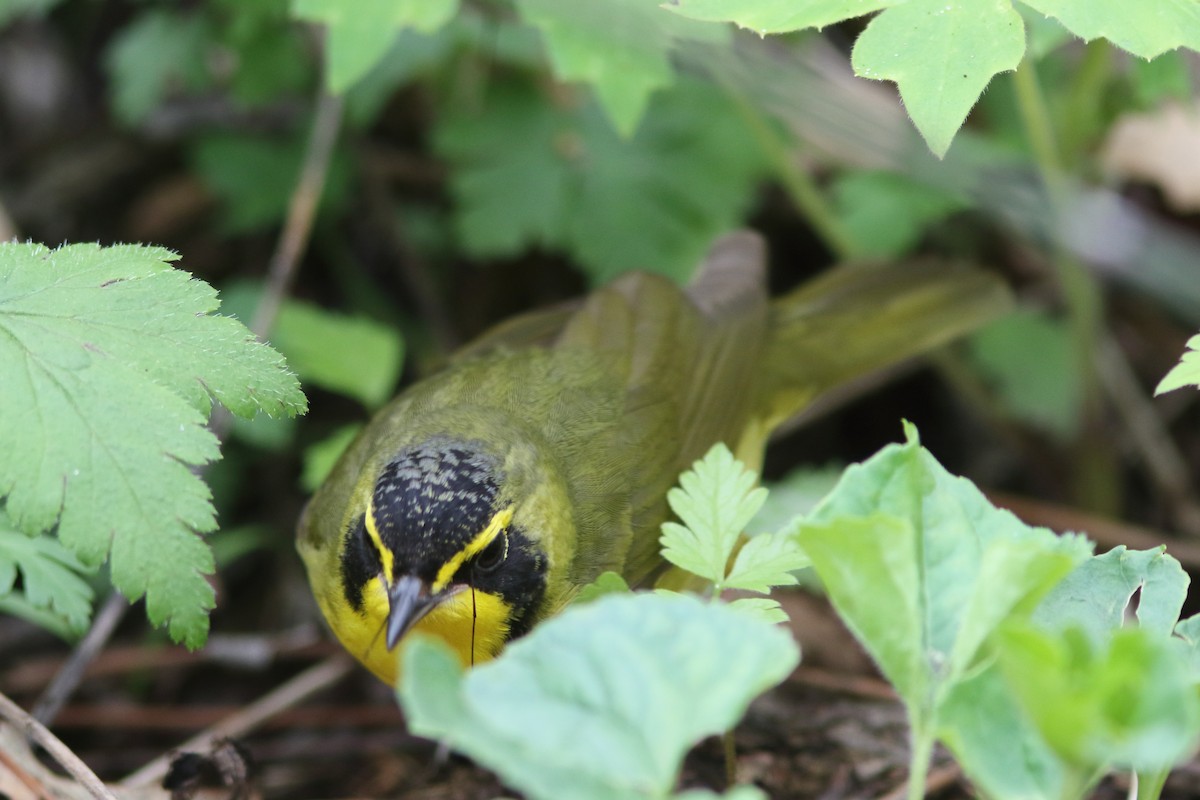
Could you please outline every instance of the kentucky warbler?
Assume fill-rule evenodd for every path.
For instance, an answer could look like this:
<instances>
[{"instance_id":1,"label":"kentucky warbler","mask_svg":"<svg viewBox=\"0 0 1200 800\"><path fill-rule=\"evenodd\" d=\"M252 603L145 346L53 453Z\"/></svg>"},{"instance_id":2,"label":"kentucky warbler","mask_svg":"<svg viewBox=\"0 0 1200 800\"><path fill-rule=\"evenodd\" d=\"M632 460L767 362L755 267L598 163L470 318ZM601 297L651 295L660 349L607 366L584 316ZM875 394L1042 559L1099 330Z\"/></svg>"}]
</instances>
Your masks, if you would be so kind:
<instances>
[{"instance_id":1,"label":"kentucky warbler","mask_svg":"<svg viewBox=\"0 0 1200 800\"><path fill-rule=\"evenodd\" d=\"M442 637L466 665L490 659L605 570L616 570L635 586L653 581L665 569L659 555L660 525L670 513L664 496L681 471L721 440L749 465L759 465L770 430L827 392L854 378L942 343L1004 310L1009 297L998 281L980 272L936 262L833 270L771 304L764 289L764 245L754 234L738 233L721 239L685 290L653 274L629 274L573 306L532 313L501 325L458 354L444 370L412 386L379 412L342 457L298 523L298 543L317 602L343 646L388 684L397 680L397 643L411 629Z\"/></svg>"}]
</instances>

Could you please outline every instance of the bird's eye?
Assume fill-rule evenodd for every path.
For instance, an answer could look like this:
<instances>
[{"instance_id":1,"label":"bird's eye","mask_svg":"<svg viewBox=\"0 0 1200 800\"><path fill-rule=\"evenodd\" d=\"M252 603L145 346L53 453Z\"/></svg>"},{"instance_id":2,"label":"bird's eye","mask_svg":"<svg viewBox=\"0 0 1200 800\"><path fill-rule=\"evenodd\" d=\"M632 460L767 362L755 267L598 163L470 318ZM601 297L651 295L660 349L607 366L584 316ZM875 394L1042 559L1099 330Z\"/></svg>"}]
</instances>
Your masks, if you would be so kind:
<instances>
[{"instance_id":1,"label":"bird's eye","mask_svg":"<svg viewBox=\"0 0 1200 800\"><path fill-rule=\"evenodd\" d=\"M474 560L474 568L477 572L486 573L494 571L503 563L507 554L508 543L506 534L502 532L493 539L491 543L478 554Z\"/></svg>"}]
</instances>

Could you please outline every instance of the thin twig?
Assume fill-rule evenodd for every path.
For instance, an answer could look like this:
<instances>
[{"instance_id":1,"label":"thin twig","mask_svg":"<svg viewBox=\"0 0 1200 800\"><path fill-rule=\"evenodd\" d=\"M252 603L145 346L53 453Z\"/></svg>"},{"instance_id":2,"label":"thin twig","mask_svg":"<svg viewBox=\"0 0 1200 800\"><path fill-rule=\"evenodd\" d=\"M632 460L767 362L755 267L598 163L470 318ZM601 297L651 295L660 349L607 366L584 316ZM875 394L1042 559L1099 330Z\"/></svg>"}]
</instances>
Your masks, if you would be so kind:
<instances>
[{"instance_id":1,"label":"thin twig","mask_svg":"<svg viewBox=\"0 0 1200 800\"><path fill-rule=\"evenodd\" d=\"M899 697L894 689L884 681L869 676L838 673L814 667L801 666L795 670L789 680L808 687L869 700L898 701Z\"/></svg>"},{"instance_id":2,"label":"thin twig","mask_svg":"<svg viewBox=\"0 0 1200 800\"><path fill-rule=\"evenodd\" d=\"M345 654L339 654L317 664L261 698L254 703L179 746L177 751L208 752L216 740L243 736L276 714L301 702L311 695L335 683L351 670L351 661ZM169 768L172 754L168 753L158 757L124 779L120 784L125 788L136 788L160 781Z\"/></svg>"},{"instance_id":3,"label":"thin twig","mask_svg":"<svg viewBox=\"0 0 1200 800\"><path fill-rule=\"evenodd\" d=\"M217 724L238 714L243 707L239 705L171 705L117 704L105 702L87 705L68 705L61 712L56 725L58 729L95 729L107 731L121 730L190 732ZM402 728L403 717L397 704L376 704L306 706L284 710L262 724L263 729L306 729L336 727L375 728Z\"/></svg>"},{"instance_id":4,"label":"thin twig","mask_svg":"<svg viewBox=\"0 0 1200 800\"><path fill-rule=\"evenodd\" d=\"M108 641L130 606L129 602L118 592L113 590L96 616L88 632L78 643L34 706L32 715L43 724L49 725L80 683L89 666Z\"/></svg>"},{"instance_id":5,"label":"thin twig","mask_svg":"<svg viewBox=\"0 0 1200 800\"><path fill-rule=\"evenodd\" d=\"M253 319L251 329L258 337L265 337L273 325L284 297L288 292L301 257L308 244L318 204L324 190L329 166L341 123L343 102L341 96L330 94L322 88L319 92L313 122L298 182L292 194L285 223L275 252L271 260L264 292Z\"/></svg>"},{"instance_id":6,"label":"thin twig","mask_svg":"<svg viewBox=\"0 0 1200 800\"><path fill-rule=\"evenodd\" d=\"M24 732L26 736L42 747L95 798L102 800L116 800L115 796L91 770L86 764L44 726L7 697L0 692L0 717Z\"/></svg>"}]
</instances>

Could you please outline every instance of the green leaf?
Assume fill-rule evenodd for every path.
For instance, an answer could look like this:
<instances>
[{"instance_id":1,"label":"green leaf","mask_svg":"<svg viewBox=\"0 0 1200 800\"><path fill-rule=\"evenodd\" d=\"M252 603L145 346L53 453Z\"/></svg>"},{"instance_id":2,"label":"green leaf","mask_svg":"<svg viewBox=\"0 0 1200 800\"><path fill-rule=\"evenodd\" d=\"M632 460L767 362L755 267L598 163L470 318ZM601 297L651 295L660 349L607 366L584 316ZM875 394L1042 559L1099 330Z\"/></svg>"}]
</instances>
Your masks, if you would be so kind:
<instances>
[{"instance_id":1,"label":"green leaf","mask_svg":"<svg viewBox=\"0 0 1200 800\"><path fill-rule=\"evenodd\" d=\"M1044 741L1009 689L997 663L993 663L967 678L950 689L940 712L941 727L939 735L972 782L983 791L983 796L998 798L1024 798L1028 800L1050 800L1063 797L1064 771L1055 754Z\"/></svg>"},{"instance_id":2,"label":"green leaf","mask_svg":"<svg viewBox=\"0 0 1200 800\"><path fill-rule=\"evenodd\" d=\"M563 3L558 0L517 0L516 5L522 16L542 32L555 74L564 81L579 81L591 84L616 128L624 138L632 136L655 90L671 85L674 77L670 56L675 40L682 37L713 38L721 32L682 19L645 0L607 0L601 3Z\"/></svg>"},{"instance_id":3,"label":"green leaf","mask_svg":"<svg viewBox=\"0 0 1200 800\"><path fill-rule=\"evenodd\" d=\"M933 152L940 157L946 153L955 134L995 73L1016 69L1025 51L1024 22L1008 0L911 0L884 10L870 22L853 47L852 65L860 77L896 81L908 113Z\"/></svg>"},{"instance_id":4,"label":"green leaf","mask_svg":"<svg viewBox=\"0 0 1200 800\"><path fill-rule=\"evenodd\" d=\"M416 639L405 649L399 694L412 732L440 740L496 772L505 783L533 800L603 800L665 797L673 789L684 753L701 739L727 730L738 721L753 697L782 680L799 661L796 647L787 631L751 619L719 604L708 604L686 595L620 594L567 609L509 647L501 657L465 673L448 651L428 640Z\"/></svg>"},{"instance_id":5,"label":"green leaf","mask_svg":"<svg viewBox=\"0 0 1200 800\"><path fill-rule=\"evenodd\" d=\"M903 255L917 245L930 224L965 206L964 201L955 195L896 173L880 171L852 171L844 174L835 181L833 188L836 207L847 235L856 242L860 253L865 256L891 257Z\"/></svg>"},{"instance_id":6,"label":"green leaf","mask_svg":"<svg viewBox=\"0 0 1200 800\"><path fill-rule=\"evenodd\" d=\"M401 31L384 55L347 92L345 98L345 117L353 124L364 127L373 123L384 105L397 89L419 75L434 68L447 60L454 51L455 39L451 34L457 24L450 24L430 34L423 34L411 29Z\"/></svg>"},{"instance_id":7,"label":"green leaf","mask_svg":"<svg viewBox=\"0 0 1200 800\"><path fill-rule=\"evenodd\" d=\"M828 524L806 523L800 527L799 539L827 590L839 616L874 659L887 679L906 700L924 696L932 680L931 670L923 657L921 588L916 559L916 531L905 520L883 515L862 517L845 517Z\"/></svg>"},{"instance_id":8,"label":"green leaf","mask_svg":"<svg viewBox=\"0 0 1200 800\"><path fill-rule=\"evenodd\" d=\"M298 18L325 24L328 28L327 59L327 85L332 93L339 94L347 90L374 67L385 55L397 34L406 28L425 33L435 32L450 20L458 9L458 0L357 0L353 4L340 0L292 0L293 14Z\"/></svg>"},{"instance_id":9,"label":"green leaf","mask_svg":"<svg viewBox=\"0 0 1200 800\"><path fill-rule=\"evenodd\" d=\"M1171 51L1163 54L1149 61L1133 60L1129 67L1129 75L1137 102L1143 108L1152 108L1167 100L1174 100L1184 104L1189 103L1192 96L1192 80L1189 61L1184 51Z\"/></svg>"},{"instance_id":10,"label":"green leaf","mask_svg":"<svg viewBox=\"0 0 1200 800\"><path fill-rule=\"evenodd\" d=\"M158 8L147 8L140 13L114 37L105 54L105 65L110 77L113 96L112 107L116 115L126 124L133 125L140 122L172 91L181 89L198 90L209 82L206 58L212 31L206 20L198 14Z\"/></svg>"},{"instance_id":11,"label":"green leaf","mask_svg":"<svg viewBox=\"0 0 1200 800\"><path fill-rule=\"evenodd\" d=\"M618 573L611 571L604 571L592 582L582 587L572 602L578 604L590 602L609 594L626 593L631 591L629 586L623 577Z\"/></svg>"},{"instance_id":12,"label":"green leaf","mask_svg":"<svg viewBox=\"0 0 1200 800\"><path fill-rule=\"evenodd\" d=\"M337 314L300 301L286 301L282 307L270 338L273 344L283 353L302 380L359 400L369 409L378 408L393 395L403 364L404 342L397 331L365 317Z\"/></svg>"},{"instance_id":13,"label":"green leaf","mask_svg":"<svg viewBox=\"0 0 1200 800\"><path fill-rule=\"evenodd\" d=\"M392 397L403 365L404 341L397 330L366 317L336 313L302 301L284 299L268 339L281 352L302 381L359 400L369 409L377 408ZM242 282L223 291L224 309L244 320L249 320L261 297L261 288Z\"/></svg>"},{"instance_id":14,"label":"green leaf","mask_svg":"<svg viewBox=\"0 0 1200 800\"><path fill-rule=\"evenodd\" d=\"M742 0L732 3L727 0L673 0L663 6L681 15L702 21L729 21L759 34L782 33L813 27L820 29L827 25L867 14L896 4L905 0Z\"/></svg>"},{"instance_id":15,"label":"green leaf","mask_svg":"<svg viewBox=\"0 0 1200 800\"><path fill-rule=\"evenodd\" d=\"M767 493L762 487L754 488L758 477L738 461L724 444L718 443L711 448L704 458L694 463L692 469L682 474L679 480L680 487L668 491L668 502L683 524L668 522L663 524L660 541L665 559L718 586L724 586L728 561L745 526L762 505Z\"/></svg>"},{"instance_id":16,"label":"green leaf","mask_svg":"<svg viewBox=\"0 0 1200 800\"><path fill-rule=\"evenodd\" d=\"M658 95L632 140L621 139L594 103L566 104L551 102L528 85L510 81L493 84L481 107L461 108L440 119L434 145L451 166L451 188L457 201L455 223L464 247L477 257L509 257L532 245L563 249L573 256L595 283L604 283L627 269L645 269L686 281L712 238L739 224L766 164L739 115L716 88L686 81Z\"/></svg>"},{"instance_id":17,"label":"green leaf","mask_svg":"<svg viewBox=\"0 0 1200 800\"><path fill-rule=\"evenodd\" d=\"M1021 0L1027 5L1048 16L1055 17L1074 34L1086 40L1102 38L1143 58L1150 59L1181 46L1200 51L1200 5L1194 0L1156 0L1152 2L1131 3L1126 0Z\"/></svg>"},{"instance_id":18,"label":"green leaf","mask_svg":"<svg viewBox=\"0 0 1200 800\"><path fill-rule=\"evenodd\" d=\"M1017 4L1016 6L1025 24L1028 37L1028 46L1026 57L1031 59L1040 60L1067 42L1075 38L1059 23L1055 20L1037 12L1023 4Z\"/></svg>"},{"instance_id":19,"label":"green leaf","mask_svg":"<svg viewBox=\"0 0 1200 800\"><path fill-rule=\"evenodd\" d=\"M1047 592L1090 553L1091 545L1079 536L1059 537L1045 528L1031 528L1006 511L994 508L970 481L950 475L919 443L910 425L906 444L887 446L865 463L848 467L839 485L800 527L798 541L810 558L836 609L875 658L907 703L922 708L967 671L987 636L1006 618L1028 614Z\"/></svg>"},{"instance_id":20,"label":"green leaf","mask_svg":"<svg viewBox=\"0 0 1200 800\"><path fill-rule=\"evenodd\" d=\"M1065 441L1073 439L1079 429L1083 389L1070 331L1066 323L1038 311L1018 310L994 322L974 334L969 341L971 359L986 379L993 384L1006 409L1014 416Z\"/></svg>"},{"instance_id":21,"label":"green leaf","mask_svg":"<svg viewBox=\"0 0 1200 800\"><path fill-rule=\"evenodd\" d=\"M1170 767L1190 754L1200 733L1200 699L1179 651L1155 632L1139 628L1126 628L1114 632L1109 640L1098 646L1081 629L1072 627L1056 635L1024 623L1006 628L998 638L1000 663L1009 686L1050 747L1071 766L1093 769L1113 765L1147 773Z\"/></svg>"},{"instance_id":22,"label":"green leaf","mask_svg":"<svg viewBox=\"0 0 1200 800\"><path fill-rule=\"evenodd\" d=\"M1137 616L1141 626L1165 638L1174 629L1186 596L1190 580L1177 560L1165 553L1165 547L1134 552L1118 546L1081 564L1045 597L1032 618L1043 628L1061 630L1073 625L1088 634L1095 643L1105 641L1111 632L1121 627L1133 594L1140 590Z\"/></svg>"},{"instance_id":23,"label":"green leaf","mask_svg":"<svg viewBox=\"0 0 1200 800\"><path fill-rule=\"evenodd\" d=\"M43 535L30 536L17 530L0 503L0 600L13 604L27 605L30 609L50 615L61 622L54 630L63 629L77 635L86 630L91 614L94 592L81 574L90 571L56 539ZM21 577L21 588L16 588L18 573Z\"/></svg>"},{"instance_id":24,"label":"green leaf","mask_svg":"<svg viewBox=\"0 0 1200 800\"><path fill-rule=\"evenodd\" d=\"M273 137L215 134L198 138L189 155L194 170L224 205L221 224L226 233L243 232L276 224L284 218L299 175L305 146L298 138L280 140ZM349 170L344 157L335 151L318 209L324 211L342 202L349 185Z\"/></svg>"},{"instance_id":25,"label":"green leaf","mask_svg":"<svg viewBox=\"0 0 1200 800\"><path fill-rule=\"evenodd\" d=\"M145 595L148 615L155 624L169 623L170 635L194 648L203 642L214 594L203 575L212 570L211 554L198 535L215 526L207 488L191 469L219 457L215 439L205 426L213 398L239 416L293 414L305 409L304 396L280 357L235 320L211 314L218 305L213 289L168 265L177 256L161 247L70 245L52 251L40 245L0 243L0 374L6 375L6 402L0 406L0 489L11 521L30 536L56 526L59 540L89 566L110 558L113 584L132 600Z\"/></svg>"},{"instance_id":26,"label":"green leaf","mask_svg":"<svg viewBox=\"0 0 1200 800\"><path fill-rule=\"evenodd\" d=\"M307 447L304 452L301 485L308 492L315 492L324 481L342 454L362 429L363 424L351 424L339 428L323 439Z\"/></svg>"},{"instance_id":27,"label":"green leaf","mask_svg":"<svg viewBox=\"0 0 1200 800\"><path fill-rule=\"evenodd\" d=\"M730 608L740 613L747 614L764 622L774 624L787 621L788 615L783 610L779 602L773 599L765 597L746 597L735 599L727 604Z\"/></svg>"},{"instance_id":28,"label":"green leaf","mask_svg":"<svg viewBox=\"0 0 1200 800\"><path fill-rule=\"evenodd\" d=\"M772 534L760 534L749 539L739 551L732 568L723 582L724 588L745 590L767 594L771 587L797 584L797 580L792 572L809 567L811 562L796 543L794 534L787 530Z\"/></svg>"},{"instance_id":29,"label":"green leaf","mask_svg":"<svg viewBox=\"0 0 1200 800\"><path fill-rule=\"evenodd\" d=\"M1169 371L1160 382L1155 391L1155 396L1187 385L1200 387L1200 334L1190 338L1187 344L1187 349L1176 366Z\"/></svg>"},{"instance_id":30,"label":"green leaf","mask_svg":"<svg viewBox=\"0 0 1200 800\"><path fill-rule=\"evenodd\" d=\"M1189 666L1193 684L1200 685L1200 613L1177 622L1174 631L1175 636L1171 640L1182 653Z\"/></svg>"}]
</instances>

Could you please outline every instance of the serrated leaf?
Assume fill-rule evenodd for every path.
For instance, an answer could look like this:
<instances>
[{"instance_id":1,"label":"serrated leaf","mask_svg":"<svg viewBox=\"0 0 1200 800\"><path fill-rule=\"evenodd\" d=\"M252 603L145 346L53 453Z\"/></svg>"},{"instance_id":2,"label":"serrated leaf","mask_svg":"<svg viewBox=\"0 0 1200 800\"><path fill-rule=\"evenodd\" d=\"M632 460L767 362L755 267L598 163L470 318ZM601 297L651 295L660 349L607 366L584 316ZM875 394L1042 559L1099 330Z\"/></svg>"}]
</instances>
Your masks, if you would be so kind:
<instances>
[{"instance_id":1,"label":"serrated leaf","mask_svg":"<svg viewBox=\"0 0 1200 800\"><path fill-rule=\"evenodd\" d=\"M1179 651L1158 634L1141 628L1123 628L1099 645L1077 627L1053 635L1028 623L1006 626L998 638L998 655L1007 683L1050 747L1069 764L1086 772L1109 766L1127 767L1142 772L1153 772L1170 767L1190 754L1200 733L1200 701Z\"/></svg>"},{"instance_id":2,"label":"serrated leaf","mask_svg":"<svg viewBox=\"0 0 1200 800\"><path fill-rule=\"evenodd\" d=\"M740 0L734 4L726 0L669 0L664 7L683 16L702 21L727 21L760 34L783 33L813 27L820 29L827 25L868 14L904 1L900 0Z\"/></svg>"},{"instance_id":3,"label":"serrated leaf","mask_svg":"<svg viewBox=\"0 0 1200 800\"><path fill-rule=\"evenodd\" d=\"M441 117L434 140L440 155L452 166L451 187L457 201L455 224L464 247L479 258L517 255L524 247L536 245L568 251L595 283L605 283L627 269L647 269L685 282L702 256L707 241L737 225L766 166L751 134L727 99L711 86L685 81L658 95L632 140L619 138L594 102L568 106L550 101L525 83L495 82L480 108L460 109Z\"/></svg>"},{"instance_id":4,"label":"serrated leaf","mask_svg":"<svg viewBox=\"0 0 1200 800\"><path fill-rule=\"evenodd\" d=\"M1028 527L1009 512L994 508L970 481L950 475L920 444L911 425L905 445L890 445L862 464L848 467L839 485L802 524L797 535L839 613L875 658L908 704L927 704L959 679L973 663L984 640L1006 618L1030 614L1037 602L1060 580L1090 554L1091 545L1080 537L1059 537L1047 529Z\"/></svg>"},{"instance_id":5,"label":"serrated leaf","mask_svg":"<svg viewBox=\"0 0 1200 800\"><path fill-rule=\"evenodd\" d=\"M168 265L177 256L161 247L70 245L52 251L40 245L0 243L0 373L6 376L6 402L0 406L0 491L11 519L28 535L56 526L59 540L88 566L110 559L113 584L132 600L145 594L148 615L155 624L169 623L170 635L194 648L203 642L213 595L204 575L212 570L211 553L196 534L211 531L215 524L207 487L191 469L218 457L215 438L204 426L214 398L239 416L293 414L304 409L305 399L278 354L258 342L237 320L212 314L218 304L213 289Z\"/></svg>"},{"instance_id":6,"label":"serrated leaf","mask_svg":"<svg viewBox=\"0 0 1200 800\"><path fill-rule=\"evenodd\" d=\"M439 739L498 773L505 783L533 800L600 800L669 797L685 752L700 739L729 729L740 718L753 697L782 680L798 662L797 648L787 632L716 604L707 604L687 595L611 595L581 606L572 606L508 648L498 660L473 668L466 675L448 650L419 638L405 649L399 694L412 731Z\"/></svg>"},{"instance_id":7,"label":"serrated leaf","mask_svg":"<svg viewBox=\"0 0 1200 800\"><path fill-rule=\"evenodd\" d=\"M313 304L286 298L282 303L269 336L271 342L287 359L289 366L304 382L357 399L369 409L376 409L392 396L403 364L404 342L396 329L360 315L349 315L326 310ZM238 284L223 291L224 310L248 321L261 296L261 289L249 284Z\"/></svg>"},{"instance_id":8,"label":"serrated leaf","mask_svg":"<svg viewBox=\"0 0 1200 800\"><path fill-rule=\"evenodd\" d=\"M338 95L351 87L382 59L398 33L407 28L426 33L434 32L451 20L458 9L458 0L359 0L351 4L340 0L293 0L292 9L295 17L325 24L328 30L326 81L330 91Z\"/></svg>"},{"instance_id":9,"label":"serrated leaf","mask_svg":"<svg viewBox=\"0 0 1200 800\"><path fill-rule=\"evenodd\" d=\"M1184 602L1190 580L1177 560L1165 553L1165 547L1130 552L1125 546L1118 546L1109 551L1087 560L1070 573L1040 604L1032 619L1042 627L1059 631L1072 625L1086 632L1094 642L1102 642L1115 630L1122 626L1133 594L1140 591L1137 615L1140 625L1164 638L1174 629Z\"/></svg>"},{"instance_id":10,"label":"serrated leaf","mask_svg":"<svg viewBox=\"0 0 1200 800\"><path fill-rule=\"evenodd\" d=\"M45 535L30 536L18 530L9 518L4 506L0 503L0 599L10 604L26 604L32 610L53 616L63 623L62 628L76 635L85 631L91 615L94 591L81 574L89 570L56 539ZM19 590L14 587L19 573L22 584Z\"/></svg>"},{"instance_id":11,"label":"serrated leaf","mask_svg":"<svg viewBox=\"0 0 1200 800\"><path fill-rule=\"evenodd\" d=\"M1067 42L1073 40L1071 34L1058 22L1022 4L1018 3L1016 7L1025 23L1028 36L1028 42L1027 57L1035 60L1039 60Z\"/></svg>"},{"instance_id":12,"label":"serrated leaf","mask_svg":"<svg viewBox=\"0 0 1200 800\"><path fill-rule=\"evenodd\" d=\"M1181 46L1200 51L1200 5L1194 0L1155 0L1151 2L1130 3L1126 0L1021 0L1027 5L1048 16L1055 17L1074 34L1086 40L1103 38L1136 55L1148 59Z\"/></svg>"},{"instance_id":13,"label":"serrated leaf","mask_svg":"<svg viewBox=\"0 0 1200 800\"><path fill-rule=\"evenodd\" d=\"M788 615L783 610L779 602L770 598L760 598L748 597L735 599L728 604L730 608L740 613L746 614L767 623L774 624L787 621Z\"/></svg>"},{"instance_id":14,"label":"serrated leaf","mask_svg":"<svg viewBox=\"0 0 1200 800\"><path fill-rule=\"evenodd\" d=\"M779 480L768 485L768 495L759 511L747 526L746 531L750 536L781 531L787 529L794 533L804 515L808 514L836 485L842 473L842 466L828 465L820 468L801 467L790 472Z\"/></svg>"},{"instance_id":15,"label":"serrated leaf","mask_svg":"<svg viewBox=\"0 0 1200 800\"><path fill-rule=\"evenodd\" d=\"M617 130L625 137L632 137L654 91L672 83L675 77L670 58L675 39L687 35L710 38L719 33L672 15L654 3L643 0L608 0L602 3L563 3L558 0L517 0L516 5L523 18L541 31L556 75L564 81L580 81L592 85Z\"/></svg>"},{"instance_id":16,"label":"serrated leaf","mask_svg":"<svg viewBox=\"0 0 1200 800\"><path fill-rule=\"evenodd\" d=\"M935 155L944 156L954 136L994 75L1017 68L1026 47L1023 21L1009 0L911 0L884 10L870 22L853 46L852 63L856 74L866 78L895 81L910 117Z\"/></svg>"},{"instance_id":17,"label":"serrated leaf","mask_svg":"<svg viewBox=\"0 0 1200 800\"><path fill-rule=\"evenodd\" d=\"M788 530L771 534L760 534L749 539L739 551L732 568L723 582L724 588L766 593L774 586L796 585L797 581L792 572L811 566L811 562L797 544L793 533Z\"/></svg>"},{"instance_id":18,"label":"serrated leaf","mask_svg":"<svg viewBox=\"0 0 1200 800\"><path fill-rule=\"evenodd\" d=\"M766 496L765 488L755 488L756 476L737 460L723 443L718 443L688 471L680 475L680 488L669 490L667 500L683 524L663 523L660 541L665 559L719 586L724 586L728 561L745 526L761 506Z\"/></svg>"},{"instance_id":19,"label":"serrated leaf","mask_svg":"<svg viewBox=\"0 0 1200 800\"><path fill-rule=\"evenodd\" d=\"M1200 334L1190 338L1187 344L1187 349L1176 366L1170 370L1155 389L1155 396L1185 386L1200 386Z\"/></svg>"}]
</instances>

